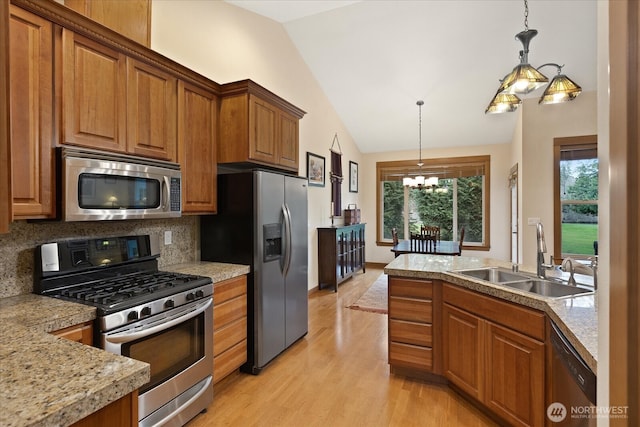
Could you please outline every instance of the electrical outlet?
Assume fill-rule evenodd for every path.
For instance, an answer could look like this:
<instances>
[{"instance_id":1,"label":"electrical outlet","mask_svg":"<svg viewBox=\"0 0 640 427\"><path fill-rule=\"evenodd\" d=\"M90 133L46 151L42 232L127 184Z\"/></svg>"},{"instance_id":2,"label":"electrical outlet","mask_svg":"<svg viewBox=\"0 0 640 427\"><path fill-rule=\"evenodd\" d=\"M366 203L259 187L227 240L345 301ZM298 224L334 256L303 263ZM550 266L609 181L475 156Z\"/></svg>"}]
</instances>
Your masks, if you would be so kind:
<instances>
[{"instance_id":1,"label":"electrical outlet","mask_svg":"<svg viewBox=\"0 0 640 427\"><path fill-rule=\"evenodd\" d=\"M168 230L167 229L164 233L164 244L166 245L170 245L172 242L172 231Z\"/></svg>"},{"instance_id":2,"label":"electrical outlet","mask_svg":"<svg viewBox=\"0 0 640 427\"><path fill-rule=\"evenodd\" d=\"M540 222L540 218L535 217L533 218L528 218L528 225L530 226L534 226Z\"/></svg>"}]
</instances>

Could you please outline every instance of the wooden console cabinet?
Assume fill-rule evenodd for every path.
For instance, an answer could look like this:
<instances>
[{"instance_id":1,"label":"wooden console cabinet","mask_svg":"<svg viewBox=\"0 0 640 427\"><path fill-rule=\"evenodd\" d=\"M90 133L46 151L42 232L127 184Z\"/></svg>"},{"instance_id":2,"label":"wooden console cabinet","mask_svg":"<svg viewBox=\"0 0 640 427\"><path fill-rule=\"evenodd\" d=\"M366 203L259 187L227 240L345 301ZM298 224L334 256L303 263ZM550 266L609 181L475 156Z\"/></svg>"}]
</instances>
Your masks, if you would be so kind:
<instances>
[{"instance_id":1,"label":"wooden console cabinet","mask_svg":"<svg viewBox=\"0 0 640 427\"><path fill-rule=\"evenodd\" d=\"M365 224L357 224L355 225L341 226L322 228L318 228L318 280L320 289L326 286L332 286L337 293L338 285L360 270L365 271Z\"/></svg>"}]
</instances>

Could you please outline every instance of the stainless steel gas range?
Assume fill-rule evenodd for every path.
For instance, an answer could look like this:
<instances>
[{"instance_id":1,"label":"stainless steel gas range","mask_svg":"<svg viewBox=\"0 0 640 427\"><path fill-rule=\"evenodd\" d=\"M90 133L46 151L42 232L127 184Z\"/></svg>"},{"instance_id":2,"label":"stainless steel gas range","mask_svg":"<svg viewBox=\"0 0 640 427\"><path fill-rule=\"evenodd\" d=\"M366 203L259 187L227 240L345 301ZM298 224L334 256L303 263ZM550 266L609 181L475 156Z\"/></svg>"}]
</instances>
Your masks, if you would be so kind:
<instances>
[{"instance_id":1,"label":"stainless steel gas range","mask_svg":"<svg viewBox=\"0 0 640 427\"><path fill-rule=\"evenodd\" d=\"M159 271L157 263L159 252L148 235L62 241L49 243L37 247L34 292L48 296L95 306L97 310L94 332L94 345L110 352L150 363L151 380L139 390L138 418L140 426L181 426L207 407L213 400L212 372L213 368L213 329L212 281L209 277Z\"/></svg>"}]
</instances>

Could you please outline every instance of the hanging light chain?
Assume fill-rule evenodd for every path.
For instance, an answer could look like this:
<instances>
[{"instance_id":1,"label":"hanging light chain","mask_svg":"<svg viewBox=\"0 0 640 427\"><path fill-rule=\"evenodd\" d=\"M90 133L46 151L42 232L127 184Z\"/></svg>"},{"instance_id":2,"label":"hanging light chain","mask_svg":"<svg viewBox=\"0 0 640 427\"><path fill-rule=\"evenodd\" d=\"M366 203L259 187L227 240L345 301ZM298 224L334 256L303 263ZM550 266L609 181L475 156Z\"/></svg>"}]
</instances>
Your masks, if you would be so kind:
<instances>
[{"instance_id":1,"label":"hanging light chain","mask_svg":"<svg viewBox=\"0 0 640 427\"><path fill-rule=\"evenodd\" d=\"M422 129L421 131L422 125L421 111L422 105L425 103L421 100L417 101L417 103L419 107L419 161L418 166L421 168L423 164L421 156L421 143Z\"/></svg>"},{"instance_id":2,"label":"hanging light chain","mask_svg":"<svg viewBox=\"0 0 640 427\"><path fill-rule=\"evenodd\" d=\"M524 20L525 30L527 30L529 29L528 24L528 16L529 12L528 7L528 0L524 0L525 8L524 16Z\"/></svg>"}]
</instances>

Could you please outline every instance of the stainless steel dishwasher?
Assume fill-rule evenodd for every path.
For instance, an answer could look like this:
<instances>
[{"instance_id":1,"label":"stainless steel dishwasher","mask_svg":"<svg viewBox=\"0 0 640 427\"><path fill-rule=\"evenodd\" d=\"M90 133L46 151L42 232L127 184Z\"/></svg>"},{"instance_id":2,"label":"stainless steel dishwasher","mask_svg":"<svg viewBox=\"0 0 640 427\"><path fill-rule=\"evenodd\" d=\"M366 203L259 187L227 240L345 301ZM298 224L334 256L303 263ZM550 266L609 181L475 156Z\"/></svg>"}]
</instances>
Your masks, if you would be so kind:
<instances>
[{"instance_id":1,"label":"stainless steel dishwasher","mask_svg":"<svg viewBox=\"0 0 640 427\"><path fill-rule=\"evenodd\" d=\"M551 376L552 380L550 400L547 405L547 426L566 426L577 427L596 426L597 422L596 403L596 374L591 370L555 324L551 323L550 337L552 346Z\"/></svg>"}]
</instances>

